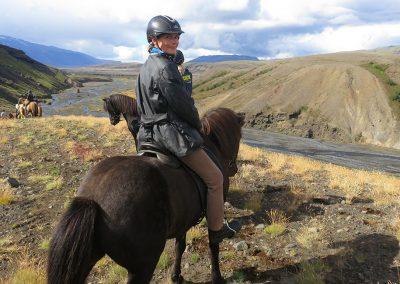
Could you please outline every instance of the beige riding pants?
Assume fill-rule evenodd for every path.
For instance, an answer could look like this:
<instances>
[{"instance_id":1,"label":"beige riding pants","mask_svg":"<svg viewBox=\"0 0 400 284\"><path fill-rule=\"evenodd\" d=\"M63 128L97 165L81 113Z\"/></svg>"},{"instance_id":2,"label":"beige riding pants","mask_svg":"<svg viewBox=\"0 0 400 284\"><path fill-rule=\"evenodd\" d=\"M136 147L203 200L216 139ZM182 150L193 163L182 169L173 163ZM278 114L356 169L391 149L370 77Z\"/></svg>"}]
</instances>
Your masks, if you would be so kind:
<instances>
[{"instance_id":1,"label":"beige riding pants","mask_svg":"<svg viewBox=\"0 0 400 284\"><path fill-rule=\"evenodd\" d=\"M207 201L207 218L208 228L211 230L216 231L221 229L223 225L224 212L223 189L223 175L220 170L204 151L204 150L200 148L196 150L196 151L189 155L181 158L183 162L200 176L206 184L208 188Z\"/></svg>"}]
</instances>

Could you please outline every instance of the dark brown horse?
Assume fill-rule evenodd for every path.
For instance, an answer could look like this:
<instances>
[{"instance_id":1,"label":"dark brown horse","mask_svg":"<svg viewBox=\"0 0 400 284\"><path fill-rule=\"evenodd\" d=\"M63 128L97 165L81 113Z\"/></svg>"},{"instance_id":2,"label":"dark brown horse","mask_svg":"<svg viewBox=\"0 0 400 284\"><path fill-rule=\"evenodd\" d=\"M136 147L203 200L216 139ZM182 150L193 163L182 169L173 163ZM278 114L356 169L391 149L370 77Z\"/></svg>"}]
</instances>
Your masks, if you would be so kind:
<instances>
[{"instance_id":1,"label":"dark brown horse","mask_svg":"<svg viewBox=\"0 0 400 284\"><path fill-rule=\"evenodd\" d=\"M119 123L121 114L122 114L125 119L127 123L128 128L135 140L135 145L137 145L137 141L136 138L139 126L139 117L137 111L137 107L135 99L125 95L115 94L103 99L104 102L103 105L104 110L108 112L111 125L115 125Z\"/></svg>"},{"instance_id":2,"label":"dark brown horse","mask_svg":"<svg viewBox=\"0 0 400 284\"><path fill-rule=\"evenodd\" d=\"M176 255L172 279L175 283L182 282L181 271L181 260L185 247L186 232L202 217L201 203L195 183L188 173L181 168L171 168L153 157L139 156L118 156L104 159L89 171L79 188L76 196L62 218L53 236L50 246L48 264L48 284L83 283L95 263L107 253L114 261L128 270L128 283L148 283L151 279L158 260L164 248L167 239L176 238ZM205 144L215 155L221 164L224 177L224 195L229 187L229 178L237 173L236 161L241 137L241 128L243 124L243 117L226 108L219 108L206 113L202 119ZM224 282L219 269L219 245L210 245L213 283L220 283Z\"/></svg>"}]
</instances>

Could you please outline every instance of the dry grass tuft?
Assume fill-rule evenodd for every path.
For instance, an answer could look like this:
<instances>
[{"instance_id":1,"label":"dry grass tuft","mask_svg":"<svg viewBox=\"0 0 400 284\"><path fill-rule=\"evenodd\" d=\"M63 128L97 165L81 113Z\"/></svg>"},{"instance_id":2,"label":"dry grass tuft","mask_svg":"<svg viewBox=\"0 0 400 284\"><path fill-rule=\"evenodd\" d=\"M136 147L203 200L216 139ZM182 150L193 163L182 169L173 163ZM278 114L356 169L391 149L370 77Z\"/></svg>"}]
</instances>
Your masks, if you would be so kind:
<instances>
[{"instance_id":1,"label":"dry grass tuft","mask_svg":"<svg viewBox=\"0 0 400 284\"><path fill-rule=\"evenodd\" d=\"M27 251L21 255L23 255L18 261L18 268L9 279L8 283L13 284L45 284L46 282L44 264L36 259L29 258Z\"/></svg>"},{"instance_id":2,"label":"dry grass tuft","mask_svg":"<svg viewBox=\"0 0 400 284\"><path fill-rule=\"evenodd\" d=\"M51 175L47 175L33 174L28 177L28 181L35 184L40 183L48 183L52 181L53 181L54 177Z\"/></svg>"},{"instance_id":3,"label":"dry grass tuft","mask_svg":"<svg viewBox=\"0 0 400 284\"><path fill-rule=\"evenodd\" d=\"M170 264L171 262L171 260L168 254L164 251L161 255L157 264L157 268L158 268L162 270L166 269Z\"/></svg>"},{"instance_id":4,"label":"dry grass tuft","mask_svg":"<svg viewBox=\"0 0 400 284\"><path fill-rule=\"evenodd\" d=\"M267 155L269 163L270 166L268 170L273 173L277 173L281 171L286 165L288 162L288 156L283 154L277 153L270 153Z\"/></svg>"},{"instance_id":5,"label":"dry grass tuft","mask_svg":"<svg viewBox=\"0 0 400 284\"><path fill-rule=\"evenodd\" d=\"M122 267L115 263L112 263L108 269L107 277L104 282L105 283L109 284L120 283L126 281L126 280L128 273L126 269Z\"/></svg>"},{"instance_id":6,"label":"dry grass tuft","mask_svg":"<svg viewBox=\"0 0 400 284\"><path fill-rule=\"evenodd\" d=\"M59 177L50 182L46 184L46 185L45 189L48 190L60 189L62 187L63 183L63 178L61 177Z\"/></svg>"},{"instance_id":7,"label":"dry grass tuft","mask_svg":"<svg viewBox=\"0 0 400 284\"><path fill-rule=\"evenodd\" d=\"M265 162L266 160L266 152L263 150L259 148L252 147L245 144L241 144L240 147L239 152L238 159L243 160L247 160L255 162Z\"/></svg>"},{"instance_id":8,"label":"dry grass tuft","mask_svg":"<svg viewBox=\"0 0 400 284\"><path fill-rule=\"evenodd\" d=\"M0 136L0 145L4 145L8 143L9 141L9 137L5 136Z\"/></svg>"},{"instance_id":9,"label":"dry grass tuft","mask_svg":"<svg viewBox=\"0 0 400 284\"><path fill-rule=\"evenodd\" d=\"M271 209L267 214L271 224L265 227L264 229L264 233L265 233L272 236L273 237L281 235L286 231L287 223L288 225L289 220L286 216L285 213L279 210Z\"/></svg>"},{"instance_id":10,"label":"dry grass tuft","mask_svg":"<svg viewBox=\"0 0 400 284\"><path fill-rule=\"evenodd\" d=\"M315 246L317 242L320 238L321 237L319 231L314 228L312 228L304 226L305 227L300 228L295 238L299 245L303 247L304 248L310 249Z\"/></svg>"},{"instance_id":11,"label":"dry grass tuft","mask_svg":"<svg viewBox=\"0 0 400 284\"><path fill-rule=\"evenodd\" d=\"M191 243L195 240L197 240L203 237L205 234L201 228L200 226L194 226L196 227L193 227L187 232L186 237L186 242L190 244Z\"/></svg>"}]
</instances>

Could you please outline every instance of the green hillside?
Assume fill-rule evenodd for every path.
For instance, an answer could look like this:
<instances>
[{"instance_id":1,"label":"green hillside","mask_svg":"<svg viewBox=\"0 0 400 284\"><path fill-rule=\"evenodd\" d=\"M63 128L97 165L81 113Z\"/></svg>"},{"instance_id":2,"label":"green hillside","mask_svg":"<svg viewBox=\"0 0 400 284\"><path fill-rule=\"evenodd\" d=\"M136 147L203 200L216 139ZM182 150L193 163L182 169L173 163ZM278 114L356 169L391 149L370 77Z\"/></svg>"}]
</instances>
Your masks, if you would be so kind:
<instances>
[{"instance_id":1,"label":"green hillside","mask_svg":"<svg viewBox=\"0 0 400 284\"><path fill-rule=\"evenodd\" d=\"M69 82L71 82L66 75L57 69L49 67L28 57L24 52L4 45L0 45L0 108L10 110L17 101L18 96L27 92L29 89L40 98L48 98L53 93L57 92L70 86Z\"/></svg>"}]
</instances>

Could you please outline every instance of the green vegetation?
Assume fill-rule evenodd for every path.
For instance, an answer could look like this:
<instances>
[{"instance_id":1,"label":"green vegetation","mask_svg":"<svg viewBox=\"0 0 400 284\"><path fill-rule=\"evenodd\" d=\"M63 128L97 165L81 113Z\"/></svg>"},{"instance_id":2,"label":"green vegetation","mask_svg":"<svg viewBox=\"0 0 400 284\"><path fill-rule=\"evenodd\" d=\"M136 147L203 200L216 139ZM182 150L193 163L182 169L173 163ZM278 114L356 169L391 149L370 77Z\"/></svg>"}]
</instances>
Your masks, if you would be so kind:
<instances>
[{"instance_id":1,"label":"green vegetation","mask_svg":"<svg viewBox=\"0 0 400 284\"><path fill-rule=\"evenodd\" d=\"M365 68L377 77L384 84L391 103L391 106L394 110L398 117L400 117L400 85L399 85L395 82L386 74L386 70L389 68L389 64L379 64L374 62L370 62L361 66Z\"/></svg>"},{"instance_id":2,"label":"green vegetation","mask_svg":"<svg viewBox=\"0 0 400 284\"><path fill-rule=\"evenodd\" d=\"M245 282L246 276L244 272L242 271L235 271L232 276L233 280L237 283L241 283Z\"/></svg>"},{"instance_id":3,"label":"green vegetation","mask_svg":"<svg viewBox=\"0 0 400 284\"><path fill-rule=\"evenodd\" d=\"M286 228L286 226L282 224L276 223L272 223L274 224L269 225L264 228L264 232L267 234L272 236L273 237L281 235L285 232Z\"/></svg>"},{"instance_id":4,"label":"green vegetation","mask_svg":"<svg viewBox=\"0 0 400 284\"><path fill-rule=\"evenodd\" d=\"M191 259L191 263L195 264L196 263L200 260L200 255L197 253L193 253L190 258Z\"/></svg>"},{"instance_id":5,"label":"green vegetation","mask_svg":"<svg viewBox=\"0 0 400 284\"><path fill-rule=\"evenodd\" d=\"M316 260L318 261L310 262L306 262L301 264L300 267L300 271L296 276L296 283L303 284L321 284L325 283L323 276L325 272L329 271L329 267L324 263L322 261Z\"/></svg>"},{"instance_id":6,"label":"green vegetation","mask_svg":"<svg viewBox=\"0 0 400 284\"><path fill-rule=\"evenodd\" d=\"M49 249L50 241L49 239L45 239L40 243L39 248L42 250L47 250Z\"/></svg>"},{"instance_id":7,"label":"green vegetation","mask_svg":"<svg viewBox=\"0 0 400 284\"><path fill-rule=\"evenodd\" d=\"M45 284L46 282L45 277L42 272L37 270L33 268L27 268L19 269L14 275L10 282L10 283L15 284L22 284L26 283L33 284Z\"/></svg>"},{"instance_id":8,"label":"green vegetation","mask_svg":"<svg viewBox=\"0 0 400 284\"><path fill-rule=\"evenodd\" d=\"M110 284L117 283L121 283L121 282L126 280L128 273L126 269L114 263L112 263L108 271L108 274L105 282L104 283Z\"/></svg>"},{"instance_id":9,"label":"green vegetation","mask_svg":"<svg viewBox=\"0 0 400 284\"><path fill-rule=\"evenodd\" d=\"M211 81L220 77L224 76L230 72L223 70L225 71L220 71L211 75L210 77L198 83L193 85L193 90L194 90L200 86L201 86Z\"/></svg>"},{"instance_id":10,"label":"green vegetation","mask_svg":"<svg viewBox=\"0 0 400 284\"><path fill-rule=\"evenodd\" d=\"M0 94L2 95L2 99L0 102L0 106L12 111L12 105L16 102L19 95L24 94L30 89L39 97L45 98L49 98L51 94L68 87L69 86L66 82L67 76L57 69L46 66L32 59L20 50L14 49L6 46L0 45Z\"/></svg>"},{"instance_id":11,"label":"green vegetation","mask_svg":"<svg viewBox=\"0 0 400 284\"><path fill-rule=\"evenodd\" d=\"M157 268L162 269L162 270L167 268L169 266L171 261L169 255L165 252L164 251L161 255L157 264Z\"/></svg>"},{"instance_id":12,"label":"green vegetation","mask_svg":"<svg viewBox=\"0 0 400 284\"><path fill-rule=\"evenodd\" d=\"M244 85L249 83L254 80L259 76L266 74L273 70L273 67L271 67L260 69L256 67L248 70L249 71L239 71L227 76L231 72L225 71L221 71L213 74L202 81L194 85L193 90L193 97L196 99L202 99L216 95L222 92L231 90L236 89Z\"/></svg>"}]
</instances>

